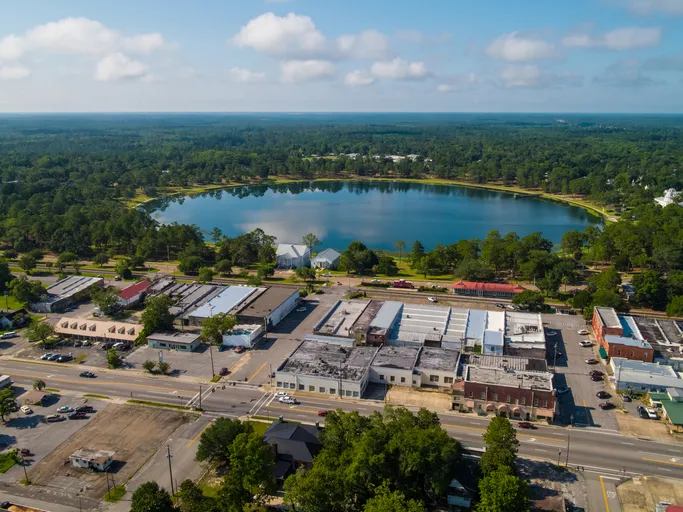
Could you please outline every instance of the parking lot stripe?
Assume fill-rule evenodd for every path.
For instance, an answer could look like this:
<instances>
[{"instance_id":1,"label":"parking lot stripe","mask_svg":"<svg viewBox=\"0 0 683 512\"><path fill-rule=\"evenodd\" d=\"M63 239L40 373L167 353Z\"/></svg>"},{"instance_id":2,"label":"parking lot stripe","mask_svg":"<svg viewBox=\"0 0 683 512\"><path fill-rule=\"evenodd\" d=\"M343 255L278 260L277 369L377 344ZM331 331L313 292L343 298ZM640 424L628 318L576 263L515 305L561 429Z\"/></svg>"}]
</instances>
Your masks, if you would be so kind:
<instances>
[{"instance_id":1,"label":"parking lot stripe","mask_svg":"<svg viewBox=\"0 0 683 512\"><path fill-rule=\"evenodd\" d=\"M258 375L268 363L266 362L264 362L259 368L247 381L249 383Z\"/></svg>"}]
</instances>

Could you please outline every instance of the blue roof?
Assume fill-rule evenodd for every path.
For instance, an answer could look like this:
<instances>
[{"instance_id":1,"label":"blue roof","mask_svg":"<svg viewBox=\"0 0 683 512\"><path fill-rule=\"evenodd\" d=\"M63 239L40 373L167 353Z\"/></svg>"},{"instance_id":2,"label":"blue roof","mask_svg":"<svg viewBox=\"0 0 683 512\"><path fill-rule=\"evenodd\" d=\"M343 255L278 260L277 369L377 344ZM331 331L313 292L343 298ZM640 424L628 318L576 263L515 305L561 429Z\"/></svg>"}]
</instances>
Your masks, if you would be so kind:
<instances>
[{"instance_id":1,"label":"blue roof","mask_svg":"<svg viewBox=\"0 0 683 512\"><path fill-rule=\"evenodd\" d=\"M621 344L627 346L642 348L647 349L652 349L650 343L644 340L627 337L612 335L606 335L605 340L609 343Z\"/></svg>"},{"instance_id":2,"label":"blue roof","mask_svg":"<svg viewBox=\"0 0 683 512\"><path fill-rule=\"evenodd\" d=\"M221 313L227 313L240 303L250 295L257 290L257 288L242 286L232 286L227 288L193 312L189 315L193 317L207 318L213 315Z\"/></svg>"},{"instance_id":3,"label":"blue roof","mask_svg":"<svg viewBox=\"0 0 683 512\"><path fill-rule=\"evenodd\" d=\"M403 303L395 301L386 301L381 307L370 324L370 327L374 327L380 329L390 329L396 318L399 314L403 306Z\"/></svg>"},{"instance_id":4,"label":"blue roof","mask_svg":"<svg viewBox=\"0 0 683 512\"><path fill-rule=\"evenodd\" d=\"M468 320L465 337L472 339L483 339L487 318L487 311L471 309L469 312Z\"/></svg>"},{"instance_id":5,"label":"blue roof","mask_svg":"<svg viewBox=\"0 0 683 512\"><path fill-rule=\"evenodd\" d=\"M502 332L498 331L486 330L483 337L483 345L494 346L504 346L504 337Z\"/></svg>"}]
</instances>

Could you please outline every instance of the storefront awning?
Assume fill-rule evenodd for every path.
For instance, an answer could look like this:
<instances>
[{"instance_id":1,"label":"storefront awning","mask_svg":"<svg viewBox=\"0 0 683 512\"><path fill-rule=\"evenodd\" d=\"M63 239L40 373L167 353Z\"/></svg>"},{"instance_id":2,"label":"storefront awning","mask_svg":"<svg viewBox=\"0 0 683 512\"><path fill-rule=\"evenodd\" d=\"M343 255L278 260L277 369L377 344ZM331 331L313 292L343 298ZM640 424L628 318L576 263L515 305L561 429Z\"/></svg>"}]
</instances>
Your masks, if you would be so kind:
<instances>
[{"instance_id":1,"label":"storefront awning","mask_svg":"<svg viewBox=\"0 0 683 512\"><path fill-rule=\"evenodd\" d=\"M601 358L605 359L609 356L608 355L604 347L600 347L599 352L599 354Z\"/></svg>"}]
</instances>

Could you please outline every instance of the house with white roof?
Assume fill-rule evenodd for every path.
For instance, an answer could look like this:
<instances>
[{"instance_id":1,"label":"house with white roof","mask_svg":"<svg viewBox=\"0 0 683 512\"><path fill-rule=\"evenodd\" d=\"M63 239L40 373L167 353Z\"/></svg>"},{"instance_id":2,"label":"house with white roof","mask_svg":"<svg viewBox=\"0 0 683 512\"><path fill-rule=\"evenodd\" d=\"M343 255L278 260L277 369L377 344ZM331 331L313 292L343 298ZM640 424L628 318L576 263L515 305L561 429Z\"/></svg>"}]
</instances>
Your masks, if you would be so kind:
<instances>
[{"instance_id":1,"label":"house with white roof","mask_svg":"<svg viewBox=\"0 0 683 512\"><path fill-rule=\"evenodd\" d=\"M285 244L279 244L276 251L276 263L278 268L297 268L310 266L310 250L307 245Z\"/></svg>"},{"instance_id":2,"label":"house with white roof","mask_svg":"<svg viewBox=\"0 0 683 512\"><path fill-rule=\"evenodd\" d=\"M341 255L341 254L336 251L332 249L326 249L314 257L311 262L313 268L328 269L335 269L338 267Z\"/></svg>"}]
</instances>

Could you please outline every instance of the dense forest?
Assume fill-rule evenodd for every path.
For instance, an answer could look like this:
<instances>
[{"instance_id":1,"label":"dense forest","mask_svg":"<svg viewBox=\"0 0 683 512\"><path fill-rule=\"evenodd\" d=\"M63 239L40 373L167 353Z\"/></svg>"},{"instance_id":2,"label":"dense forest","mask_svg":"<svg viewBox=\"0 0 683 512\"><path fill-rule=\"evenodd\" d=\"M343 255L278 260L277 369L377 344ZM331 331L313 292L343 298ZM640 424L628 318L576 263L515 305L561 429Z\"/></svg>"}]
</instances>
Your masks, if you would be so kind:
<instances>
[{"instance_id":1,"label":"dense forest","mask_svg":"<svg viewBox=\"0 0 683 512\"><path fill-rule=\"evenodd\" d=\"M257 182L277 176L293 178L348 177L436 178L500 184L584 197L620 214L619 222L608 224L602 232L590 227L585 233L573 233L562 243L562 257L579 265L583 262L613 263L618 270L646 269L654 292L639 295L638 302L662 309L680 295L670 292L667 275L683 270L683 208L673 205L663 209L652 201L667 188L683 189L683 119L676 117L621 116L479 115L194 115L84 115L6 116L0 119L0 238L6 250L22 254L35 250L74 253L86 259L98 254L134 256L142 260L192 258L192 268L225 260L224 265L271 259L269 236L259 231L235 240L217 237L219 254L204 245L204 235L197 227L180 225L160 226L144 211L125 204L142 191L153 198L170 186L193 186ZM550 277L551 270L557 266L556 256L547 256L544 268L534 270L524 255L539 250L511 237L474 242L470 258L455 249L430 255L419 265L453 273L466 260L470 277L506 271L550 280L549 293L574 277L567 265ZM514 255L512 247L522 248L524 259Z\"/></svg>"}]
</instances>

